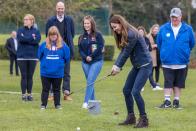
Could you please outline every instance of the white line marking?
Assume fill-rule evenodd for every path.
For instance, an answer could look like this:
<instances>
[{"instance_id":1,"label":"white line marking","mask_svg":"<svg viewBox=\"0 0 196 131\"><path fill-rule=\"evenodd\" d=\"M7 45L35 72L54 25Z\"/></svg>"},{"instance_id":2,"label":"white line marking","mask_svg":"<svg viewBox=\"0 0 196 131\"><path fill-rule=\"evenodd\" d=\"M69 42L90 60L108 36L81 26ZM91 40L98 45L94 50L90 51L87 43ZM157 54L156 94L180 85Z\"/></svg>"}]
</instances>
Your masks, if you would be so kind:
<instances>
[{"instance_id":1,"label":"white line marking","mask_svg":"<svg viewBox=\"0 0 196 131\"><path fill-rule=\"evenodd\" d=\"M0 91L0 94L21 94L21 92L17 92L9 91ZM39 93L31 93L34 94L41 94Z\"/></svg>"}]
</instances>

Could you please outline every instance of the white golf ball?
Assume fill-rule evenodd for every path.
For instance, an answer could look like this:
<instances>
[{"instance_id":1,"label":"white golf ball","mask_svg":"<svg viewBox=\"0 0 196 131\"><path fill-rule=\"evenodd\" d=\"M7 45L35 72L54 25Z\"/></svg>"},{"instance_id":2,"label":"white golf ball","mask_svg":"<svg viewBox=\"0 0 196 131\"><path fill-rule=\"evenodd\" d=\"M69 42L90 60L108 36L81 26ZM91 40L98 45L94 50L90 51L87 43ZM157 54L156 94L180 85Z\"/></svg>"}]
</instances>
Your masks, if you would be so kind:
<instances>
[{"instance_id":1,"label":"white golf ball","mask_svg":"<svg viewBox=\"0 0 196 131\"><path fill-rule=\"evenodd\" d=\"M77 131L80 131L80 127L77 127Z\"/></svg>"}]
</instances>

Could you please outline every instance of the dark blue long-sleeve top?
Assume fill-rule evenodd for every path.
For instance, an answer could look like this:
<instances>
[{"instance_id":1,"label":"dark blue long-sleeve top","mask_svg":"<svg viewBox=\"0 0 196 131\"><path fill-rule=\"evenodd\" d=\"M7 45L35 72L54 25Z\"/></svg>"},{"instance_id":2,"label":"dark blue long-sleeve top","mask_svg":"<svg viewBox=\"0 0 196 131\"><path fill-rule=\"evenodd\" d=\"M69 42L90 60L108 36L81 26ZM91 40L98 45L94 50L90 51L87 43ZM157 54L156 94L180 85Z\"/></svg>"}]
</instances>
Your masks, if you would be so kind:
<instances>
[{"instance_id":1,"label":"dark blue long-sleeve top","mask_svg":"<svg viewBox=\"0 0 196 131\"><path fill-rule=\"evenodd\" d=\"M118 67L122 68L126 61L129 56L130 59L132 64L135 68L139 68L151 62L152 60L146 44L145 41L144 37L140 36L133 32L134 31L129 30L128 33L128 45L123 48L122 48L121 52L118 57L115 63Z\"/></svg>"},{"instance_id":2,"label":"dark blue long-sleeve top","mask_svg":"<svg viewBox=\"0 0 196 131\"><path fill-rule=\"evenodd\" d=\"M75 33L74 22L71 16L66 15L65 17L64 15L64 19L62 23L58 21L57 16L53 16L50 18L48 20L46 24L45 32L47 37L47 35L48 31L51 26L56 26L58 29L60 33L62 38L69 47L70 49L70 57L72 58L74 55L74 45L73 40Z\"/></svg>"},{"instance_id":3,"label":"dark blue long-sleeve top","mask_svg":"<svg viewBox=\"0 0 196 131\"><path fill-rule=\"evenodd\" d=\"M103 60L103 54L104 40L100 32L96 32L94 37L92 34L88 34L86 31L84 34L79 37L78 48L79 46L79 52L82 58L82 61L86 63L89 63L90 64L100 60ZM86 59L87 55L88 56L92 57L92 61L91 62L87 62Z\"/></svg>"},{"instance_id":4,"label":"dark blue long-sleeve top","mask_svg":"<svg viewBox=\"0 0 196 131\"><path fill-rule=\"evenodd\" d=\"M41 36L39 30L35 28L33 26L29 28L27 27L22 27L18 29L17 34L18 43L17 58L19 60L38 60L37 54L40 40L41 40Z\"/></svg>"}]
</instances>

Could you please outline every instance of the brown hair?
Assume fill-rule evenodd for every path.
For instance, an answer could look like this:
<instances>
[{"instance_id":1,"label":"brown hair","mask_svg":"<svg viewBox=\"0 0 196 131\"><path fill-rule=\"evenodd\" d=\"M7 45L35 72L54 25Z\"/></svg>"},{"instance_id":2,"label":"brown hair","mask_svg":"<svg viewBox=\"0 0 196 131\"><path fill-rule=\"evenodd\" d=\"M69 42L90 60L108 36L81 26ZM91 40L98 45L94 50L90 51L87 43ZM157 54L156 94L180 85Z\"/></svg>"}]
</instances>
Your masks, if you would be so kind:
<instances>
[{"instance_id":1,"label":"brown hair","mask_svg":"<svg viewBox=\"0 0 196 131\"><path fill-rule=\"evenodd\" d=\"M139 30L137 31L142 30L143 30L144 34L145 37L147 34L146 30L143 26L139 26L137 29Z\"/></svg>"},{"instance_id":2,"label":"brown hair","mask_svg":"<svg viewBox=\"0 0 196 131\"><path fill-rule=\"evenodd\" d=\"M114 39L115 37L117 47L120 49L124 47L128 44L128 31L129 29L135 33L137 37L138 35L139 37L139 34L136 28L130 24L120 15L112 15L110 18L109 24L110 22L110 28L112 29L111 24L112 23L114 23L122 25L122 30L121 34L118 34L112 30L113 33L114 35Z\"/></svg>"},{"instance_id":3,"label":"brown hair","mask_svg":"<svg viewBox=\"0 0 196 131\"><path fill-rule=\"evenodd\" d=\"M88 15L84 17L83 20L83 28L85 32L84 25L84 20L89 20L91 24L91 33L94 38L96 34L96 29L97 31L96 27L96 23L93 17L89 15Z\"/></svg>"},{"instance_id":4,"label":"brown hair","mask_svg":"<svg viewBox=\"0 0 196 131\"><path fill-rule=\"evenodd\" d=\"M46 47L49 49L51 49L52 41L50 40L50 36L53 35L57 35L56 47L59 48L61 48L63 45L61 36L59 32L59 31L56 26L51 26L48 31L48 34L46 40Z\"/></svg>"}]
</instances>

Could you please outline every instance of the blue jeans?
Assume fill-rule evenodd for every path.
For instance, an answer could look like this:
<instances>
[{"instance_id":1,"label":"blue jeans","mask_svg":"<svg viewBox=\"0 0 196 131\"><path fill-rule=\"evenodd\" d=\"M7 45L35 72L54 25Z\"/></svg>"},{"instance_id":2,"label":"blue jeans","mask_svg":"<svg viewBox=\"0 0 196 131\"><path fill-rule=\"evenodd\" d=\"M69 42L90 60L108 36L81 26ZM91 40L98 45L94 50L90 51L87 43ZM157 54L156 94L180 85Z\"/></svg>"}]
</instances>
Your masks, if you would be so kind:
<instances>
[{"instance_id":1,"label":"blue jeans","mask_svg":"<svg viewBox=\"0 0 196 131\"><path fill-rule=\"evenodd\" d=\"M93 84L89 86L88 85L94 82L95 82L96 79L100 72L102 68L103 62L103 60L101 60L94 63L90 64L89 64L82 62L82 66L87 82L86 92L84 102L88 103L88 100L95 100L94 88L94 84Z\"/></svg>"},{"instance_id":2,"label":"blue jeans","mask_svg":"<svg viewBox=\"0 0 196 131\"><path fill-rule=\"evenodd\" d=\"M134 102L133 98L135 99L137 106L139 110L140 115L146 115L145 108L145 104L143 99L140 93L147 80L148 79L150 74L152 71L152 64L149 64L149 65L139 68L137 68L133 67L131 71L129 73L125 84L123 90L124 95L127 109L128 113L134 113Z\"/></svg>"}]
</instances>

